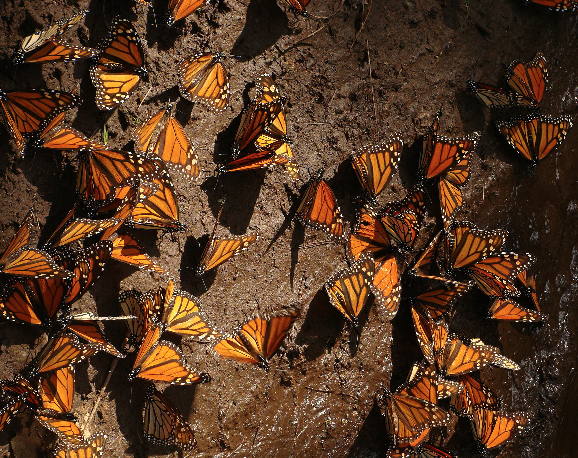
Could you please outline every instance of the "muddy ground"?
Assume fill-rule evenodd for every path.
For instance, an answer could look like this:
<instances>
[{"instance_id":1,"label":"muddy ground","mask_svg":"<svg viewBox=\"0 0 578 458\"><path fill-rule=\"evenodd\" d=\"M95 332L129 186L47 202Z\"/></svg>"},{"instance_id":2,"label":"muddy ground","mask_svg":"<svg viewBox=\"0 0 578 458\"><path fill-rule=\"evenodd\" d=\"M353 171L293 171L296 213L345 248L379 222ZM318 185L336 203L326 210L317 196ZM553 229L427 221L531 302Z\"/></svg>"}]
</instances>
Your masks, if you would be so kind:
<instances>
[{"instance_id":1,"label":"muddy ground","mask_svg":"<svg viewBox=\"0 0 578 458\"><path fill-rule=\"evenodd\" d=\"M575 150L578 128L571 130L564 144L533 171L506 143L494 126L495 120L510 116L512 112L492 113L464 91L467 79L499 84L511 60L530 61L539 50L547 57L550 80L541 111L550 115L576 114L578 90L574 49L577 22L574 13L560 14L516 0L488 0L312 1L308 9L315 16L332 16L327 22L293 16L284 2L221 0L168 29L158 25L166 2L155 2L155 13L128 1L5 1L0 8L0 86L3 90L37 88L61 89L79 93L84 101L69 120L74 127L99 139L105 123L113 147L125 147L135 119L144 120L168 101L178 101L178 115L200 156L203 173L197 184L173 173L185 230L169 236L141 230L132 233L176 279L182 289L200 297L206 313L219 329L227 333L259 311L273 311L289 303L302 303L302 312L268 373L259 368L218 358L207 343L181 342L189 363L212 375L212 383L190 387L169 387L166 392L194 426L198 448L185 456L383 457L387 448L384 420L373 400L380 387L402 383L411 364L420 357L405 300L393 322L385 321L376 307L370 308L358 348L351 344L345 320L331 306L321 286L334 271L346 265L344 249L313 230L302 228L289 220L302 184L322 167L348 221L353 221L360 189L347 158L358 147L378 142L395 133L406 143L398 172L380 198L382 204L401 197L414 184L422 136L437 110L442 108L441 134L456 136L479 131L483 135L472 160L472 176L465 190L467 204L458 216L486 229L508 229L507 249L533 253L540 305L549 318L544 325L497 323L485 318L489 300L474 290L460 301L458 318L451 326L465 338L481 337L523 367L517 374L497 368L482 370L482 379L502 396L504 408L529 412L531 427L507 445L502 457L572 457L578 454L573 435L578 428L578 379L575 374L577 322L575 304L578 291L578 169ZM12 66L9 59L21 38L83 8L90 8L83 26L67 35L75 42L95 46L117 12L132 20L146 44L150 78L117 112L98 112L86 63ZM31 205L36 209L46 239L74 203L76 162L74 156L40 150L18 158L7 130L0 127L0 249L5 247ZM215 162L227 157L240 113L256 76L271 72L288 99L289 131L304 180L294 185L281 171L230 174L215 188ZM118 364L89 430L107 432L105 456L177 456L176 449L150 446L143 441L140 410L146 384L126 381L133 360L130 356ZM205 50L224 51L241 57L225 60L231 78L232 106L218 115L178 97L176 66L183 57ZM166 279L110 261L104 275L77 306L104 315L119 315L118 292L135 287L144 291L166 283ZM260 230L261 240L244 254L199 280L192 272L224 197L220 234ZM53 437L24 413L0 433L0 451L4 457L46 456ZM0 378L10 378L28 362L45 337L28 327L4 323L1 328ZM82 424L91 409L113 358L101 353L77 367L77 392L74 409ZM462 419L441 438L446 448L462 457L477 456L468 423ZM436 229L436 194L431 193L419 248ZM113 344L120 345L125 335L124 323L110 323L105 328Z\"/></svg>"}]
</instances>

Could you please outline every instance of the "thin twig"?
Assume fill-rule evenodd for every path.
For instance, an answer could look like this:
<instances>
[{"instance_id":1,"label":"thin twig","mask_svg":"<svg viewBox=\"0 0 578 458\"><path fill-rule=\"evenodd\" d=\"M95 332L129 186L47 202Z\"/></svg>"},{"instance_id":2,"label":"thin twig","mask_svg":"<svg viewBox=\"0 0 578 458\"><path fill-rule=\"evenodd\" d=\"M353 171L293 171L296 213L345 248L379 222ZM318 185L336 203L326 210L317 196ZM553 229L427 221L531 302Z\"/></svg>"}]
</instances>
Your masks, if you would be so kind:
<instances>
[{"instance_id":1,"label":"thin twig","mask_svg":"<svg viewBox=\"0 0 578 458\"><path fill-rule=\"evenodd\" d=\"M351 53L351 50L355 44L368 19L372 4L372 0L369 0L368 5L367 13L355 37L353 42L350 47L349 50Z\"/></svg>"},{"instance_id":2,"label":"thin twig","mask_svg":"<svg viewBox=\"0 0 578 458\"><path fill-rule=\"evenodd\" d=\"M372 79L372 71L370 53L368 40L366 40L366 45L368 57L369 71L369 76L371 87L373 104L375 121L377 121L377 111L374 92L374 87Z\"/></svg>"},{"instance_id":3,"label":"thin twig","mask_svg":"<svg viewBox=\"0 0 578 458\"><path fill-rule=\"evenodd\" d=\"M307 36L303 38L298 40L284 50L281 51L280 54L283 54L294 48L298 46L299 44L315 35L322 30L327 26L327 23Z\"/></svg>"}]
</instances>

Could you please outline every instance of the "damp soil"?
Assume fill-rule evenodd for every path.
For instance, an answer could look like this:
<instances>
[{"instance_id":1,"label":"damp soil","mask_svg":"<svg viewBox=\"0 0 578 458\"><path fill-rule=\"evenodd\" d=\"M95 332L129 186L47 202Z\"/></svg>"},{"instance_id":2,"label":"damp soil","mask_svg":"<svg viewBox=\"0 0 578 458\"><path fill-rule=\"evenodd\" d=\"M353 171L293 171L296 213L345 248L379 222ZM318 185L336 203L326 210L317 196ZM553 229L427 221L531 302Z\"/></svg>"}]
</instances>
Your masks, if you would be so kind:
<instances>
[{"instance_id":1,"label":"damp soil","mask_svg":"<svg viewBox=\"0 0 578 458\"><path fill-rule=\"evenodd\" d=\"M204 311L221 332L229 332L256 313L274 311L288 304L301 303L302 313L272 363L272 371L219 358L210 345L189 340L179 341L189 363L212 375L211 383L186 387L169 387L166 391L193 426L199 447L184 456L383 457L388 447L384 420L373 400L383 387L396 388L405 378L412 363L421 359L405 299L397 316L389 323L374 305L368 309L358 345L338 311L330 305L322 285L333 272L347 265L343 246L329 242L324 234L300 227L291 220L303 182L320 168L333 188L346 220L352 223L360 189L347 157L356 149L398 134L406 143L398 171L380 198L381 204L403 197L415 182L421 138L437 110L442 109L440 132L451 137L480 131L482 139L471 159L472 175L465 189L466 204L457 216L486 229L508 229L506 249L534 254L539 301L547 319L544 324L513 324L485 319L490 300L473 290L461 299L453 329L466 338L478 337L518 363L522 370L483 369L481 378L502 397L505 409L526 411L532 419L529 428L506 445L501 457L577 457L574 434L578 429L577 325L578 267L578 167L576 159L577 129L571 130L564 144L533 170L502 139L493 124L511 113L492 113L464 91L468 79L499 85L511 60L530 61L539 50L547 57L550 79L541 112L576 115L578 88L573 43L576 39L576 15L556 13L515 0L312 1L308 8L314 16L332 16L327 22L293 16L284 2L221 0L168 29L160 24L166 2L155 2L155 12L127 1L4 1L0 7L0 86L4 90L39 88L62 89L80 94L83 102L67 121L86 134L100 139L105 124L111 146L128 148L131 129L169 101L177 101L177 114L199 155L203 174L196 184L174 173L184 231L168 234L140 230L131 233L174 278L181 289L200 297ZM149 81L112 114L97 111L87 63L12 66L10 58L21 38L83 8L90 8L83 25L67 34L73 42L95 46L116 14L132 19L146 46ZM19 158L7 130L0 127L0 249L4 249L30 207L35 207L45 240L74 204L76 164L75 155L30 150ZM288 128L304 181L294 184L280 171L235 173L215 180L216 163L227 158L241 111L257 76L270 72L287 98ZM118 363L88 430L106 432L105 456L179 456L176 448L151 446L143 440L141 413L145 384L126 380L133 360L130 355ZM206 50L226 52L239 57L225 59L231 82L231 107L218 115L178 97L177 63L186 56ZM119 315L118 292L132 288L144 291L166 284L166 278L110 261L101 278L76 306L103 315ZM261 239L245 253L200 279L192 272L224 200L219 233L241 234L258 229ZM13 378L46 340L40 331L8 322L0 326L0 377ZM19 458L46 456L54 437L23 413L0 433L0 455ZM112 363L112 356L100 354L78 365L74 410L83 426ZM478 456L467 421L461 419L436 439L460 457ZM417 246L422 248L439 227L436 191L430 188L427 215ZM126 332L123 322L110 322L104 326L112 343L120 347Z\"/></svg>"}]
</instances>

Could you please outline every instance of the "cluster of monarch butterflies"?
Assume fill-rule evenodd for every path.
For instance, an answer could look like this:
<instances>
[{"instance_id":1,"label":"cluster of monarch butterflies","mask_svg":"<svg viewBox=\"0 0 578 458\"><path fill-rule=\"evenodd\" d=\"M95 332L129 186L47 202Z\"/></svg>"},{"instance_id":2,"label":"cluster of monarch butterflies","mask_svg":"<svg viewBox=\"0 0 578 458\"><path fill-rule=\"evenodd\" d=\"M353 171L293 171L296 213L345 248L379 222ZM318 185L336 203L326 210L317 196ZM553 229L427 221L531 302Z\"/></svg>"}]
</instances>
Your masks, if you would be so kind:
<instances>
[{"instance_id":1,"label":"cluster of monarch butterflies","mask_svg":"<svg viewBox=\"0 0 578 458\"><path fill-rule=\"evenodd\" d=\"M190 385L210 381L210 376L189 366L178 346L160 338L165 332L215 341L213 350L223 357L269 369L270 360L301 311L291 306L247 321L226 337L204 318L199 299L174 289L173 281L155 291L124 291L119 298L129 331L120 351L107 340L100 322L108 318L72 313L72 305L97 281L110 258L161 274L167 272L147 255L130 234L116 232L124 226L171 231L183 229L169 168L196 180L200 174L199 159L175 114L174 103L162 108L133 131L134 152L111 149L63 123L67 111L80 104L77 96L63 91L0 91L0 103L5 123L22 154L31 138L33 147L78 152L78 200L58 229L40 248L31 246L30 239L36 224L31 211L0 259L0 272L9 278L1 303L2 318L44 328L50 340L16 380L1 383L0 429L22 410L31 410L40 423L59 437L55 457L101 455L106 437L99 433L86 439L72 411L75 364L102 350L118 358L136 352L128 378L150 380L143 411L144 434L150 442L190 449L196 445L193 430L180 411L154 386L154 382ZM459 139L438 135L441 113L437 114L424 139L418 173L419 183L401 200L377 209L378 196L385 189L400 159L404 143L396 136L379 145L361 149L350 158L363 190L363 201L352 229L348 231L332 190L320 171L307 183L296 212L299 222L325 231L334 241L345 243L350 266L335 273L324 285L331 303L360 335L360 314L371 297L387 319L394 319L401 303L402 279L417 240L425 213L429 185L436 183L442 230L411 266L413 292L411 313L424 361L414 366L406 383L393 392L386 390L378 396L392 444L387 456L450 457L449 453L426 441L432 428L448 425L451 415L437 401L450 397L450 410L471 420L474 437L483 451L500 445L517 429L529 423L524 414L502 411L498 398L474 374L487 364L515 371L520 368L497 349L473 338L467 343L448 331L458 298L475 285L492 300L490 318L517 321L542 321L533 276L526 271L533 261L531 254L502 252L505 232L486 232L454 218L464 201L462 190L470 176L469 157L480 137L477 133ZM110 25L108 35L96 49L66 45L60 36L84 18L85 11L24 39L14 58L18 64L91 58L90 77L96 89L96 106L103 111L115 109L131 96L146 75L145 49L132 23L118 18ZM263 74L256 82L256 96L242 112L230 159L218 170L223 173L281 166L293 181L301 178L287 135L285 100L272 77ZM228 106L230 94L223 54L201 53L179 62L179 87L183 97L219 112ZM531 63L513 62L506 76L512 91L471 82L469 88L489 107L538 107L546 87L545 59L539 54ZM500 130L525 157L536 164L563 140L572 122L566 117L554 119L535 114L498 125ZM234 237L217 237L218 218L195 273L200 276L248 248L259 236L255 233ZM185 18L205 1L169 1L169 23ZM307 1L286 0L295 11L306 16Z\"/></svg>"},{"instance_id":2,"label":"cluster of monarch butterflies","mask_svg":"<svg viewBox=\"0 0 578 458\"><path fill-rule=\"evenodd\" d=\"M325 288L330 302L344 317L359 338L362 326L361 313L372 297L380 317L392 320L400 307L402 288L407 284L410 290L409 299L417 340L425 359L414 366L406 383L393 392L386 390L378 395L390 439L389 457L452 457L449 453L426 441L432 429L448 425L452 418L448 407L457 415L466 417L471 421L474 438L482 453L504 443L517 430L527 425L529 420L525 414L508 412L502 408L498 399L476 374L483 367L491 365L511 370L521 369L516 363L503 355L498 348L484 344L478 337L467 341L449 332L459 298L475 286L492 300L488 318L524 322L538 322L544 319L539 307L534 277L527 271L534 261L533 255L503 251L506 231L484 231L465 221L455 220L455 213L465 203L461 189L467 182L470 173L469 158L481 136L477 133L463 138L449 138L438 135L440 112L425 135L417 174L419 183L403 199L378 208L378 196L384 190L400 159L403 143L397 136L378 145L363 148L351 156L351 163L362 188L361 204L356 220L348 232L345 227L344 219L331 188L320 173L312 177L302 193L296 216L301 223L325 231L333 241L345 244L349 266L339 270L326 281ZM437 185L442 229L420 255L414 249L424 216L430 180Z\"/></svg>"},{"instance_id":3,"label":"cluster of monarch butterflies","mask_svg":"<svg viewBox=\"0 0 578 458\"><path fill-rule=\"evenodd\" d=\"M482 103L491 108L523 107L532 110L531 114L524 116L518 116L506 121L496 123L498 129L512 147L535 166L563 141L572 125L572 119L568 116L562 116L555 118L539 113L539 107L546 89L548 76L545 57L539 52L532 61L525 63L514 61L508 68L505 79L511 89L507 90L482 83L468 81L468 88Z\"/></svg>"},{"instance_id":4,"label":"cluster of monarch butterflies","mask_svg":"<svg viewBox=\"0 0 578 458\"><path fill-rule=\"evenodd\" d=\"M102 456L106 437L100 433L87 438L72 409L75 364L102 350L119 359L133 351L137 352L128 380L139 378L153 382L187 384L209 382L210 375L190 368L178 346L160 338L165 331L188 337L216 339L215 352L228 358L253 363L269 370L269 361L300 311L293 307L253 318L226 338L207 324L200 311L198 299L174 289L172 281L159 290L142 293L132 290L120 294L120 305L126 316L105 318L72 311L75 304L100 276L111 259L161 274L168 274L143 249L127 229L182 230L175 188L170 174L173 170L195 180L200 174L198 156L176 116L174 102L161 109L133 130L134 151L114 149L63 123L68 112L80 104L79 96L63 91L37 90L0 92L0 106L3 119L21 155L29 148L75 152L78 159L77 202L51 236L40 244L31 242L38 226L32 209L0 258L0 274L6 283L0 300L1 319L38 327L48 334L48 343L14 381L1 383L0 430L19 412L31 409L40 423L58 436L54 456L61 457ZM99 110L114 110L130 97L147 76L146 50L132 22L118 17L110 24L108 34L95 49L69 45L62 35L83 20L88 11L83 11L23 40L14 57L15 64L74 61L83 58L90 59L90 78L96 90L95 104ZM222 169L229 172L281 165L292 179L299 180L299 170L289 143L285 113L285 100L271 76L263 75L257 81L257 98L243 111L230 162ZM184 98L207 105L216 113L228 107L230 92L227 72L221 62L224 54L200 53L179 62L180 90ZM145 434L149 441L163 445L174 444L186 449L196 445L192 429L175 406L151 385L146 397L143 414ZM200 276L243 251L258 239L257 232L241 236L217 236L218 218L196 272ZM120 351L107 340L101 322L113 319L126 319L129 331ZM187 17L206 1L169 1L169 24ZM307 1L289 0L294 12L307 16Z\"/></svg>"}]
</instances>

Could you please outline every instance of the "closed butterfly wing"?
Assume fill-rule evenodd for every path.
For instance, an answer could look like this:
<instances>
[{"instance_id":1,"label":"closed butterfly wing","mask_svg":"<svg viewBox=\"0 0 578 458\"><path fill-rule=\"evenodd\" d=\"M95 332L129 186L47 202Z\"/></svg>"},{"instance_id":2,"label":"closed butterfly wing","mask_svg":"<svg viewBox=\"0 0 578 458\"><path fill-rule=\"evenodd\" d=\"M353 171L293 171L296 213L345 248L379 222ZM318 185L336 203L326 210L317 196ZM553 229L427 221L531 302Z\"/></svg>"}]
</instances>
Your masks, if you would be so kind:
<instances>
[{"instance_id":1,"label":"closed butterfly wing","mask_svg":"<svg viewBox=\"0 0 578 458\"><path fill-rule=\"evenodd\" d=\"M197 9L205 4L207 0L169 0L168 7L169 12L169 16L167 22L170 27L174 22L185 18L192 14Z\"/></svg>"},{"instance_id":2,"label":"closed butterfly wing","mask_svg":"<svg viewBox=\"0 0 578 458\"><path fill-rule=\"evenodd\" d=\"M14 58L14 63L19 64L24 62L29 63L39 63L55 61L62 61L64 62L73 61L79 58L86 58L94 56L97 51L89 48L68 45L59 39L60 35L82 20L89 10L84 10L73 16L59 21L50 27L34 34L25 37L19 47Z\"/></svg>"},{"instance_id":3,"label":"closed butterfly wing","mask_svg":"<svg viewBox=\"0 0 578 458\"><path fill-rule=\"evenodd\" d=\"M508 413L495 410L483 409L479 409L473 412L473 418L471 422L473 434L478 445L485 453L488 449L496 447L504 443L511 437L512 433L522 429L528 424L528 418L522 413Z\"/></svg>"},{"instance_id":4,"label":"closed butterfly wing","mask_svg":"<svg viewBox=\"0 0 578 458\"><path fill-rule=\"evenodd\" d=\"M240 236L217 237L213 234L205 248L197 269L197 274L201 275L210 270L217 267L231 258L241 253L258 240L258 233L250 233Z\"/></svg>"},{"instance_id":5,"label":"closed butterfly wing","mask_svg":"<svg viewBox=\"0 0 578 458\"><path fill-rule=\"evenodd\" d=\"M40 389L43 408L52 410L61 413L67 413L71 411L74 394L75 376L75 372L74 367L63 367L53 372L47 373L41 378Z\"/></svg>"},{"instance_id":6,"label":"closed butterfly wing","mask_svg":"<svg viewBox=\"0 0 578 458\"><path fill-rule=\"evenodd\" d=\"M13 379L0 381L0 396L3 401L10 401L14 402L17 400L24 400L24 406L34 411L35 411L42 407L42 400L39 392L32 384L29 380L18 374Z\"/></svg>"},{"instance_id":7,"label":"closed butterfly wing","mask_svg":"<svg viewBox=\"0 0 578 458\"><path fill-rule=\"evenodd\" d=\"M492 363L495 357L500 352L494 347L488 346L466 345L456 336L448 336L448 339L442 352L438 354L437 359L438 366L441 372L448 376L464 374L478 370L483 367Z\"/></svg>"},{"instance_id":8,"label":"closed butterfly wing","mask_svg":"<svg viewBox=\"0 0 578 458\"><path fill-rule=\"evenodd\" d=\"M415 305L428 312L434 320L444 315L450 315L456 302L459 297L467 292L471 288L472 284L443 279L428 279L428 283L434 285L429 287L426 291L416 296L414 300Z\"/></svg>"},{"instance_id":9,"label":"closed butterfly wing","mask_svg":"<svg viewBox=\"0 0 578 458\"><path fill-rule=\"evenodd\" d=\"M283 104L282 100L275 100L271 102L264 104L254 102L246 109L242 113L240 122L233 145L233 156L236 157L249 146L254 143L258 136L262 134L265 129L283 108Z\"/></svg>"},{"instance_id":10,"label":"closed butterfly wing","mask_svg":"<svg viewBox=\"0 0 578 458\"><path fill-rule=\"evenodd\" d=\"M181 93L185 98L193 102L197 101L209 105L214 111L220 111L226 108L229 102L229 94L230 96L228 76L225 69L221 63L222 54L206 53L202 53L184 59L179 65L179 85Z\"/></svg>"},{"instance_id":11,"label":"closed butterfly wing","mask_svg":"<svg viewBox=\"0 0 578 458\"><path fill-rule=\"evenodd\" d=\"M86 443L77 445L69 444L63 441L60 442L55 451L54 458L101 458L103 454L104 445L107 436L100 433L92 436L86 440Z\"/></svg>"},{"instance_id":12,"label":"closed butterfly wing","mask_svg":"<svg viewBox=\"0 0 578 458\"><path fill-rule=\"evenodd\" d=\"M463 389L451 398L451 405L453 410L459 415L465 416L472 418L474 411L480 409L499 409L499 401L492 391L480 381L470 374L464 374L457 377Z\"/></svg>"},{"instance_id":13,"label":"closed butterfly wing","mask_svg":"<svg viewBox=\"0 0 578 458\"><path fill-rule=\"evenodd\" d=\"M370 197L376 197L386 186L392 174L396 169L404 143L398 138L394 138L377 146L367 147L362 149L351 157L353 167L361 184Z\"/></svg>"},{"instance_id":14,"label":"closed butterfly wing","mask_svg":"<svg viewBox=\"0 0 578 458\"><path fill-rule=\"evenodd\" d=\"M561 12L568 11L576 11L578 8L578 3L574 0L531 0L532 3L534 3L545 6L552 10ZM529 0L527 3L531 2Z\"/></svg>"},{"instance_id":15,"label":"closed butterfly wing","mask_svg":"<svg viewBox=\"0 0 578 458\"><path fill-rule=\"evenodd\" d=\"M23 153L26 146L26 138L39 136L55 127L63 120L65 111L77 106L80 101L76 96L67 92L42 90L22 91L10 91L5 93L0 90L0 105L5 123L8 129L16 143L19 152Z\"/></svg>"},{"instance_id":16,"label":"closed butterfly wing","mask_svg":"<svg viewBox=\"0 0 578 458\"><path fill-rule=\"evenodd\" d=\"M370 285L373 280L375 265L371 255L363 255L350 267L337 272L325 283L325 288L331 303L354 327L358 326L358 317L370 294Z\"/></svg>"},{"instance_id":17,"label":"closed butterfly wing","mask_svg":"<svg viewBox=\"0 0 578 458\"><path fill-rule=\"evenodd\" d=\"M523 96L535 101L536 106L540 104L546 88L548 73L547 75L546 61L545 57L539 52L531 62L524 63L516 61L511 64L506 75L506 79L510 87Z\"/></svg>"},{"instance_id":18,"label":"closed butterfly wing","mask_svg":"<svg viewBox=\"0 0 578 458\"><path fill-rule=\"evenodd\" d=\"M43 133L38 143L39 146L56 150L72 151L76 151L80 149L106 149L106 146L97 142L88 139L84 134L77 130L65 125L61 125L47 132Z\"/></svg>"},{"instance_id":19,"label":"closed butterfly wing","mask_svg":"<svg viewBox=\"0 0 578 458\"><path fill-rule=\"evenodd\" d=\"M407 382L399 387L396 391L396 394L411 396L428 401L436 405L438 399L437 394L437 382L438 378L435 372L435 366L422 364L423 365L414 365L411 371Z\"/></svg>"},{"instance_id":20,"label":"closed butterfly wing","mask_svg":"<svg viewBox=\"0 0 578 458\"><path fill-rule=\"evenodd\" d=\"M166 327L166 331L173 332L185 336L201 338L215 338L220 337L220 333L212 329L212 326L208 324L206 319L202 316L199 307L200 300L183 292L178 292L164 309L162 321Z\"/></svg>"},{"instance_id":21,"label":"closed butterfly wing","mask_svg":"<svg viewBox=\"0 0 578 458\"><path fill-rule=\"evenodd\" d=\"M76 364L85 358L95 353L95 349L91 347L81 343L75 335L65 333L53 338L38 356L32 366L33 373L46 373Z\"/></svg>"},{"instance_id":22,"label":"closed butterfly wing","mask_svg":"<svg viewBox=\"0 0 578 458\"><path fill-rule=\"evenodd\" d=\"M154 193L140 202L132 209L131 216L127 219L127 223L136 228L143 229L160 229L170 231L174 231L181 230L183 227L179 220L179 208L172 178L166 169L161 168L159 172L152 178L151 183L156 189Z\"/></svg>"},{"instance_id":23,"label":"closed butterfly wing","mask_svg":"<svg viewBox=\"0 0 578 458\"><path fill-rule=\"evenodd\" d=\"M275 82L271 75L263 74L258 78L256 82L257 90L257 95L254 101L261 104L266 104L270 102L278 100L282 97L278 86Z\"/></svg>"},{"instance_id":24,"label":"closed butterfly wing","mask_svg":"<svg viewBox=\"0 0 578 458\"><path fill-rule=\"evenodd\" d=\"M348 252L351 258L355 260L363 253L372 253L376 263L380 263L392 254L392 247L390 237L383 223L371 209L364 208L359 212L356 224L350 234L348 245Z\"/></svg>"},{"instance_id":25,"label":"closed butterfly wing","mask_svg":"<svg viewBox=\"0 0 578 458\"><path fill-rule=\"evenodd\" d=\"M151 385L146 393L143 411L143 420L144 434L148 441L161 446L175 445L185 450L190 450L196 446L196 442L192 428L183 416L171 402Z\"/></svg>"},{"instance_id":26,"label":"closed butterfly wing","mask_svg":"<svg viewBox=\"0 0 578 458\"><path fill-rule=\"evenodd\" d=\"M95 320L81 320L71 319L67 325L66 330L70 331L91 344L92 348L104 351L118 358L124 358L124 355L119 351L108 341L104 335L104 332L100 324Z\"/></svg>"},{"instance_id":27,"label":"closed butterfly wing","mask_svg":"<svg viewBox=\"0 0 578 458\"><path fill-rule=\"evenodd\" d=\"M381 409L386 418L386 429L394 444L411 444L423 435L424 430L447 424L450 419L449 413L440 407L426 400L411 396L395 393L387 393L383 398Z\"/></svg>"},{"instance_id":28,"label":"closed butterfly wing","mask_svg":"<svg viewBox=\"0 0 578 458\"><path fill-rule=\"evenodd\" d=\"M295 307L283 310L269 316L258 317L244 324L241 328L235 335L222 340L215 345L214 350L222 356L228 358L243 362L251 363L260 365L268 371L269 369L269 360L274 353L278 348L290 327L299 314L299 310Z\"/></svg>"},{"instance_id":29,"label":"closed butterfly wing","mask_svg":"<svg viewBox=\"0 0 578 458\"><path fill-rule=\"evenodd\" d=\"M509 253L497 253L493 252L468 268L468 273L482 291L489 296L496 297L503 297L506 293L515 295L519 295L514 283L516 277L520 271L525 270L535 261L534 257L529 254Z\"/></svg>"},{"instance_id":30,"label":"closed butterfly wing","mask_svg":"<svg viewBox=\"0 0 578 458\"><path fill-rule=\"evenodd\" d=\"M512 91L507 91L503 89L479 82L475 82L470 80L467 84L467 90L475 95L482 103L491 108L502 108L514 106L531 107L535 106L536 102L530 98L525 97L522 95Z\"/></svg>"},{"instance_id":31,"label":"closed butterfly wing","mask_svg":"<svg viewBox=\"0 0 578 458\"><path fill-rule=\"evenodd\" d=\"M118 220L114 219L114 218L102 220L95 220L84 218L79 218L68 224L62 233L52 242L50 244L52 248L66 245L86 238L106 230L118 224Z\"/></svg>"},{"instance_id":32,"label":"closed butterfly wing","mask_svg":"<svg viewBox=\"0 0 578 458\"><path fill-rule=\"evenodd\" d=\"M136 290L122 291L119 297L119 302L124 314L127 316L134 316L135 318L127 320L127 324L129 331L126 347L129 351L133 351L137 347L144 336L147 324L147 312L145 308L143 294Z\"/></svg>"},{"instance_id":33,"label":"closed butterfly wing","mask_svg":"<svg viewBox=\"0 0 578 458\"><path fill-rule=\"evenodd\" d=\"M16 415L25 408L25 399L21 396L13 399L8 402L0 407L0 431L2 431L5 426L9 424L14 417Z\"/></svg>"},{"instance_id":34,"label":"closed butterfly wing","mask_svg":"<svg viewBox=\"0 0 578 458\"><path fill-rule=\"evenodd\" d=\"M311 226L316 229L323 230L333 238L338 240L342 238L344 233L343 218L333 192L327 183L319 177L312 178L303 195L299 206L296 213L298 218L302 224Z\"/></svg>"},{"instance_id":35,"label":"closed butterfly wing","mask_svg":"<svg viewBox=\"0 0 578 458\"><path fill-rule=\"evenodd\" d=\"M410 271L412 275L420 277L430 278L438 280L444 280L440 275L439 268L437 264L438 259L442 256L443 249L443 245L441 237L441 232L438 232L419 256Z\"/></svg>"},{"instance_id":36,"label":"closed butterfly wing","mask_svg":"<svg viewBox=\"0 0 578 458\"><path fill-rule=\"evenodd\" d=\"M427 311L418 311L416 308L412 307L411 312L417 339L422 352L428 363L433 364L435 361L434 336L434 330L435 326L431 317Z\"/></svg>"},{"instance_id":37,"label":"closed butterfly wing","mask_svg":"<svg viewBox=\"0 0 578 458\"><path fill-rule=\"evenodd\" d=\"M564 140L569 130L572 126L572 122L570 116L562 116L558 118L553 118L538 114L533 114L526 117L516 118L507 122L501 122L497 124L498 129L506 138L510 145L518 151L524 157L535 165L544 158L556 147Z\"/></svg>"},{"instance_id":38,"label":"closed butterfly wing","mask_svg":"<svg viewBox=\"0 0 578 458\"><path fill-rule=\"evenodd\" d=\"M145 253L136 240L127 234L116 236L113 242L113 248L111 254L111 258L121 262L135 266L153 272L162 273L166 273L166 270L159 266L150 256Z\"/></svg>"},{"instance_id":39,"label":"closed butterfly wing","mask_svg":"<svg viewBox=\"0 0 578 458\"><path fill-rule=\"evenodd\" d=\"M390 240L396 247L402 251L409 251L413 246L417 237L425 211L424 191L419 187L401 201L392 203L386 206L380 213L380 220L388 234Z\"/></svg>"},{"instance_id":40,"label":"closed butterfly wing","mask_svg":"<svg viewBox=\"0 0 578 458\"><path fill-rule=\"evenodd\" d=\"M485 231L478 229L470 223L466 222L455 222L450 225L447 237L446 248L447 261L452 269L457 269L471 266L483 259L493 252L501 248L507 234L505 231L498 230L490 231Z\"/></svg>"},{"instance_id":41,"label":"closed butterfly wing","mask_svg":"<svg viewBox=\"0 0 578 458\"><path fill-rule=\"evenodd\" d=\"M311 0L285 0L286 3L290 6L292 11L296 14L297 14L301 15L305 17L309 17L309 15L305 8Z\"/></svg>"},{"instance_id":42,"label":"closed butterfly wing","mask_svg":"<svg viewBox=\"0 0 578 458\"><path fill-rule=\"evenodd\" d=\"M401 299L401 277L395 257L391 256L380 263L376 263L375 273L371 282L370 287L375 299L376 304L379 308L379 313L386 319L390 320L394 318L397 313Z\"/></svg>"},{"instance_id":43,"label":"closed butterfly wing","mask_svg":"<svg viewBox=\"0 0 578 458\"><path fill-rule=\"evenodd\" d=\"M73 276L71 280L71 286L65 298L65 303L70 304L78 300L99 277L102 273L106 264L110 258L112 250L112 242L108 241L100 241L81 252L64 255L56 259L73 272Z\"/></svg>"},{"instance_id":44,"label":"closed butterfly wing","mask_svg":"<svg viewBox=\"0 0 578 458\"><path fill-rule=\"evenodd\" d=\"M194 369L187 365L181 352L178 347L170 342L160 340L151 347L151 349L141 356L139 351L133 369L129 375L129 379L140 378L153 381L184 385L188 384L205 383L211 380L207 373L198 373Z\"/></svg>"}]
</instances>

